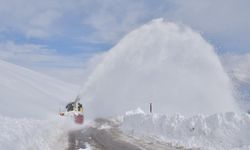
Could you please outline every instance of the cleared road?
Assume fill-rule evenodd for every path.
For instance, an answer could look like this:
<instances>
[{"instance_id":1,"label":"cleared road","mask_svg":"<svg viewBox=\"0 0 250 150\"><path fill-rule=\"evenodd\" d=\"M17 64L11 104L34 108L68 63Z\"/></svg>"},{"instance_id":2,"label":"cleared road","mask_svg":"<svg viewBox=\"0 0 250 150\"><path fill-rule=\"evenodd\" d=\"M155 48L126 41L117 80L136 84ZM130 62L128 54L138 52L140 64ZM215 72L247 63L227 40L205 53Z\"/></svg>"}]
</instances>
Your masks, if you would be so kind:
<instances>
[{"instance_id":1,"label":"cleared road","mask_svg":"<svg viewBox=\"0 0 250 150\"><path fill-rule=\"evenodd\" d=\"M92 150L181 150L185 149L182 147L175 147L171 146L171 144L163 142L154 138L146 137L141 137L139 138L125 134L119 130L119 125L111 121L104 119L98 119L97 118L95 127L90 127L79 130L69 132L68 138L69 144L69 146L67 150L77 150L81 148L83 149L86 148L86 142L90 145Z\"/></svg>"}]
</instances>

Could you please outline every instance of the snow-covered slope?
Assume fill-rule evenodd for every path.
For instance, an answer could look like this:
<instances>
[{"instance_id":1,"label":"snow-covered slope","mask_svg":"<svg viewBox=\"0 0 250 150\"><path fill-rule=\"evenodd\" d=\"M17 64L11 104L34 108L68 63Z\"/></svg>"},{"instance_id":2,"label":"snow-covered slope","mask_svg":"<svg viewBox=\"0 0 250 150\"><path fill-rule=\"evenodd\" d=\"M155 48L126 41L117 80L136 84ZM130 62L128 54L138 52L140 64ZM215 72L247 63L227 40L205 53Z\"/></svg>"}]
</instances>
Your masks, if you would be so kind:
<instances>
[{"instance_id":1,"label":"snow-covered slope","mask_svg":"<svg viewBox=\"0 0 250 150\"><path fill-rule=\"evenodd\" d=\"M39 150L50 149L56 150L65 149L67 146L67 133L69 129L66 121L56 119L52 116L58 116L58 110L60 106L65 106L65 104L75 98L78 87L46 76L25 68L5 62L0 60L0 116L0 141L1 149L11 150L16 149L20 150L35 149Z\"/></svg>"},{"instance_id":2,"label":"snow-covered slope","mask_svg":"<svg viewBox=\"0 0 250 150\"><path fill-rule=\"evenodd\" d=\"M46 76L35 72L25 68L15 65L0 60L0 71L1 69L0 78L0 114L4 116L17 117L24 117L45 118L49 115L58 113L59 106L64 106L64 104L71 100L75 98L78 87L73 85L68 84L63 82Z\"/></svg>"},{"instance_id":3,"label":"snow-covered slope","mask_svg":"<svg viewBox=\"0 0 250 150\"><path fill-rule=\"evenodd\" d=\"M180 115L173 115L173 116L154 114L145 114L142 110L138 109L139 110L128 112L124 117L122 128L125 132L133 135L135 134L140 136L143 135L151 135L161 137L165 140L173 144L181 145L187 147L197 147L202 149L219 150L229 150L233 149L238 150L250 150L250 117L247 113L239 114L231 112L211 115L210 116L198 115L188 118L186 118Z\"/></svg>"}]
</instances>

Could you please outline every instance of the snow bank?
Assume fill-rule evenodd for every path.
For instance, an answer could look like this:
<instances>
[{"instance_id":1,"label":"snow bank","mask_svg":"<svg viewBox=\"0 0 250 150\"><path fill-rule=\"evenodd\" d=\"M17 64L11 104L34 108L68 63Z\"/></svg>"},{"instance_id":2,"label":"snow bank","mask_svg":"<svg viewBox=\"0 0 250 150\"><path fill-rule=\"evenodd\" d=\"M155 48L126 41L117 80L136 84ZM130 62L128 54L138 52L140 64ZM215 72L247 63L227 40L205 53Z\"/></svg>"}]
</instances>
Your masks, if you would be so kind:
<instances>
[{"instance_id":1,"label":"snow bank","mask_svg":"<svg viewBox=\"0 0 250 150\"><path fill-rule=\"evenodd\" d=\"M141 106L145 111L150 102L154 102L154 106L158 113L173 114L177 112L187 116L191 116L200 113L208 115L220 112L236 111L237 107L235 103L230 80L228 76L224 71L219 59L211 45L202 38L200 34L186 26L168 22L162 19L156 19L126 35L120 42L105 54L98 65L94 69L83 88L82 99L90 101L86 104L87 116L93 116L93 117L122 115L128 110L134 109Z\"/></svg>"},{"instance_id":2,"label":"snow bank","mask_svg":"<svg viewBox=\"0 0 250 150\"><path fill-rule=\"evenodd\" d=\"M65 149L68 145L67 146L68 141L67 136L67 130L58 123L54 122L36 120L32 119L14 119L0 116L0 141L1 149L8 150L60 150Z\"/></svg>"},{"instance_id":3,"label":"snow bank","mask_svg":"<svg viewBox=\"0 0 250 150\"><path fill-rule=\"evenodd\" d=\"M180 115L175 115L171 116L155 114L147 114L141 111L130 112L125 115L122 126L123 130L129 133L138 133L139 135L143 134L160 136L169 142L188 147L198 147L204 149L228 150L231 149L246 149L246 150L250 149L250 116L247 114L238 114L230 112L226 113L217 114L208 116L201 115L197 115L190 118L186 118Z\"/></svg>"}]
</instances>

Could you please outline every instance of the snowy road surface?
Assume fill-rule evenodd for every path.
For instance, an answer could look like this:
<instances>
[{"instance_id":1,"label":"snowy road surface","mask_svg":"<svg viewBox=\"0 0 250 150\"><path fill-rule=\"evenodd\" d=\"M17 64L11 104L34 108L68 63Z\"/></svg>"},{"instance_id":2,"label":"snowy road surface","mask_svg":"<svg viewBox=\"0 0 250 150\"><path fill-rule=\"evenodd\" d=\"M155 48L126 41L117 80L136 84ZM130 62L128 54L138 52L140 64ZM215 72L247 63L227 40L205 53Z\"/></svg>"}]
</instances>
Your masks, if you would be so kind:
<instances>
[{"instance_id":1,"label":"snowy road surface","mask_svg":"<svg viewBox=\"0 0 250 150\"><path fill-rule=\"evenodd\" d=\"M171 146L171 144L163 142L154 138L150 137L140 137L140 138L124 134L118 129L119 125L116 124L112 121L111 121L104 119L98 119L95 121L96 125L94 126L82 129L69 132L69 138L68 136L69 146L66 150L73 150L84 149L86 148L86 144L90 145L91 149L92 150L155 150L153 149L162 150L182 150L185 148L181 147L175 147Z\"/></svg>"}]
</instances>

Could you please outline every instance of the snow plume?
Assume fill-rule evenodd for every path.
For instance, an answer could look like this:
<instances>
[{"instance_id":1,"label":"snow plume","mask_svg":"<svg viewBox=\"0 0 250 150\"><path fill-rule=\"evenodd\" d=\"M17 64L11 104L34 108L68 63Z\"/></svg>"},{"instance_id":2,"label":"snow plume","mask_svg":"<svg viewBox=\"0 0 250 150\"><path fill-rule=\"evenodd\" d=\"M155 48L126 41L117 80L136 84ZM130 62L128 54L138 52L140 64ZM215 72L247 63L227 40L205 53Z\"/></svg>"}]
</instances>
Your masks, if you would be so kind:
<instances>
[{"instance_id":1,"label":"snow plume","mask_svg":"<svg viewBox=\"0 0 250 150\"><path fill-rule=\"evenodd\" d=\"M222 56L221 57L222 64L223 64L228 73L230 73L231 76L240 82L250 83L250 53L247 53L243 54L226 54Z\"/></svg>"},{"instance_id":2,"label":"snow plume","mask_svg":"<svg viewBox=\"0 0 250 150\"><path fill-rule=\"evenodd\" d=\"M213 114L219 112L236 111L237 109L232 92L232 86L229 79L222 66L212 46L208 43L197 33L188 27L165 21L162 19L157 19L133 31L126 36L115 46L105 54L103 60L97 65L84 86L82 95L82 99L90 100L86 105L88 115L103 116L112 116L121 114L128 110L134 109L140 107L145 110L150 102L153 102L153 108L155 112L170 114L180 113L186 116L191 116L198 113L209 114Z\"/></svg>"},{"instance_id":3,"label":"snow plume","mask_svg":"<svg viewBox=\"0 0 250 150\"><path fill-rule=\"evenodd\" d=\"M224 67L228 73L232 80L234 84L234 87L236 90L239 101L240 102L238 102L241 108L246 111L250 111L250 102L249 97L250 99L250 92L249 94L250 88L250 53L238 54L231 53L229 54L225 54L221 56L221 60Z\"/></svg>"},{"instance_id":4,"label":"snow plume","mask_svg":"<svg viewBox=\"0 0 250 150\"><path fill-rule=\"evenodd\" d=\"M138 136L145 135L151 135L161 137L171 143L191 148L196 147L203 149L218 150L230 150L228 149L240 150L238 149L245 150L243 149L249 150L250 146L250 116L247 114L237 114L232 112L224 113L217 114L206 117L202 115L198 115L188 118L186 118L180 115L175 115L171 116L155 114L147 114L141 111L137 111L126 113L123 120L122 129L126 132L130 134L137 134Z\"/></svg>"}]
</instances>

